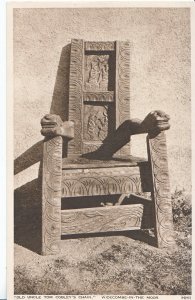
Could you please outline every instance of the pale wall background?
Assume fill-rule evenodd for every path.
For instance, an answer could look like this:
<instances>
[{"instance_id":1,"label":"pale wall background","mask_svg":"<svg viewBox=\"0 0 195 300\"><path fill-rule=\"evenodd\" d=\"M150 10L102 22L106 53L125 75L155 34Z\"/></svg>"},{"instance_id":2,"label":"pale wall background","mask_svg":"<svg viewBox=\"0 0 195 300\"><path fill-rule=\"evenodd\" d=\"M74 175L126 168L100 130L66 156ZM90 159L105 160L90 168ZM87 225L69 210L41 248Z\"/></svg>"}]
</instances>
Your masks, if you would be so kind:
<instances>
[{"instance_id":1,"label":"pale wall background","mask_svg":"<svg viewBox=\"0 0 195 300\"><path fill-rule=\"evenodd\" d=\"M188 8L89 8L62 8L58 9L14 9L14 106L15 158L18 158L16 166L18 174L14 177L16 188L21 186L35 179L38 175L41 146L38 142L43 139L40 133L40 120L45 113L63 113L64 103L68 96L67 83L68 60L67 56L68 48L64 46L70 43L71 38L81 38L87 40L105 41L110 40L131 40L131 74L130 78L131 90L131 117L144 118L151 110L161 109L171 115L171 129L167 134L167 139L171 187L173 193L176 188L190 190L191 186L191 162L190 157L191 153L190 110L190 12ZM144 155L146 151L145 142L145 137L132 137L132 150L134 155ZM28 160L32 161L32 166L28 167Z\"/></svg>"}]
</instances>

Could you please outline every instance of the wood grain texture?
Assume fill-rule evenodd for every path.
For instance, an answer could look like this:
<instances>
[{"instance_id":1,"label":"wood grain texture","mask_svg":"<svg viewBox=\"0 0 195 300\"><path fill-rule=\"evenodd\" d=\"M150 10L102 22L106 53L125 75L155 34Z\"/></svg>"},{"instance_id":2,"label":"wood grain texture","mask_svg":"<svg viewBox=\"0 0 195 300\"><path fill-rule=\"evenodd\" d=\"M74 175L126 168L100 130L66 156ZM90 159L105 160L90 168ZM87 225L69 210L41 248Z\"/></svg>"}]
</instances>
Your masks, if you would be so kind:
<instances>
[{"instance_id":1,"label":"wood grain texture","mask_svg":"<svg viewBox=\"0 0 195 300\"><path fill-rule=\"evenodd\" d=\"M62 137L58 136L44 142L43 151L43 169L42 176L43 174L42 185L42 254L45 255L52 254L56 254L60 252L61 228L61 189L62 167Z\"/></svg>"},{"instance_id":2,"label":"wood grain texture","mask_svg":"<svg viewBox=\"0 0 195 300\"><path fill-rule=\"evenodd\" d=\"M61 223L62 235L73 234L91 233L100 232L109 232L116 231L133 230L140 229L143 211L143 205L138 204L136 205L127 205L121 206L89 208L85 209L70 210L62 211L61 218Z\"/></svg>"},{"instance_id":3,"label":"wood grain texture","mask_svg":"<svg viewBox=\"0 0 195 300\"><path fill-rule=\"evenodd\" d=\"M166 143L166 139L165 134L163 131L154 137L151 133L147 138L149 161L150 159L152 172L153 188L152 197L154 202L155 220L155 228L158 248L162 248L173 247L175 243L174 236L173 224L172 209L170 189L169 180L168 165Z\"/></svg>"},{"instance_id":4,"label":"wood grain texture","mask_svg":"<svg viewBox=\"0 0 195 300\"><path fill-rule=\"evenodd\" d=\"M124 194L131 193L138 193L143 192L143 187L139 167L117 167L113 168L89 169L63 170L62 177L62 197L92 196L99 195ZM150 191L150 184L146 185L145 183L145 192Z\"/></svg>"},{"instance_id":5,"label":"wood grain texture","mask_svg":"<svg viewBox=\"0 0 195 300\"><path fill-rule=\"evenodd\" d=\"M116 110L116 128L118 128L122 123L130 118L130 87L129 83L130 79L130 46L128 41L124 42L120 41L116 41L116 83L115 88ZM130 143L128 143L128 144L121 148L118 152L122 155L126 155L130 154Z\"/></svg>"}]
</instances>

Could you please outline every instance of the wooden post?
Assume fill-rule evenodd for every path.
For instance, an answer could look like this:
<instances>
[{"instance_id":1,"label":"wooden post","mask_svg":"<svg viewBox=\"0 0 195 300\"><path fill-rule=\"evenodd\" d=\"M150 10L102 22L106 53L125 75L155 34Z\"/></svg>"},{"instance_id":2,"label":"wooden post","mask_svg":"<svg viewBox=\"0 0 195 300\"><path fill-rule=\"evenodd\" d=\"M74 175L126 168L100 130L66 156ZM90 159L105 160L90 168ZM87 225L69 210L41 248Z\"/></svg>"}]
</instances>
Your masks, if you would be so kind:
<instances>
[{"instance_id":1,"label":"wooden post","mask_svg":"<svg viewBox=\"0 0 195 300\"><path fill-rule=\"evenodd\" d=\"M166 248L175 246L173 223L171 198L169 180L168 165L167 154L166 141L166 137L164 132L160 132L159 134L149 134L147 138L148 154L149 162L151 163L152 179L153 183L152 194L152 198L154 203L155 223L155 233L157 241L157 247L162 248Z\"/></svg>"},{"instance_id":2,"label":"wooden post","mask_svg":"<svg viewBox=\"0 0 195 300\"><path fill-rule=\"evenodd\" d=\"M44 144L43 153L42 192L42 255L57 254L60 252L61 228L61 188L62 166L62 136L58 136L51 139L46 138Z\"/></svg>"}]
</instances>

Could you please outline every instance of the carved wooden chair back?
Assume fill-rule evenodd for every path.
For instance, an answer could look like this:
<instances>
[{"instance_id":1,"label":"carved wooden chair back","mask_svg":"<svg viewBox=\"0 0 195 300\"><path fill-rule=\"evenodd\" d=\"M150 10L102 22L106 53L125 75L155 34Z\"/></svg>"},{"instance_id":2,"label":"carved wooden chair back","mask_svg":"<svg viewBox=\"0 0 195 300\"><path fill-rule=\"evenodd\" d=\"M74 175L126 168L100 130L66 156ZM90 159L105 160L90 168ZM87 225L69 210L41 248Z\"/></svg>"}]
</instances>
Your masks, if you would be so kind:
<instances>
[{"instance_id":1,"label":"carved wooden chair back","mask_svg":"<svg viewBox=\"0 0 195 300\"><path fill-rule=\"evenodd\" d=\"M86 42L82 40L73 39L71 43L70 71L69 86L69 120L74 122L74 128L75 132L73 140L68 143L68 156L79 155L93 151L99 148L105 138L111 136L116 129L126 120L130 118L130 92L129 87L130 51L129 42ZM118 151L122 155L130 155L130 146L128 143Z\"/></svg>"}]
</instances>

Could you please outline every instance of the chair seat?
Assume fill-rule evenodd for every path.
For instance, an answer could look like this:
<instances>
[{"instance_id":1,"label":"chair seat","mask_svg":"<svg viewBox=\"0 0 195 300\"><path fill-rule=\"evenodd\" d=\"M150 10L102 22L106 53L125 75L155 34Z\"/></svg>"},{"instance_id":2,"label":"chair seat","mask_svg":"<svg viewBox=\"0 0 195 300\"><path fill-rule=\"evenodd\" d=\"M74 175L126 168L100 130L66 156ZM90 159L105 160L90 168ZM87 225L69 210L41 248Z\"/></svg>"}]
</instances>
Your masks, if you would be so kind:
<instances>
[{"instance_id":1,"label":"chair seat","mask_svg":"<svg viewBox=\"0 0 195 300\"><path fill-rule=\"evenodd\" d=\"M110 159L106 160L93 159L89 159L81 156L72 158L63 158L62 163L62 168L63 170L72 169L85 169L90 168L88 169L103 168L124 167L132 167L140 165L143 161L144 162L148 161L144 158L136 157L130 155L128 156L114 156Z\"/></svg>"}]
</instances>

